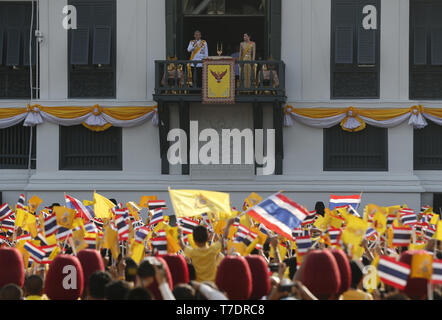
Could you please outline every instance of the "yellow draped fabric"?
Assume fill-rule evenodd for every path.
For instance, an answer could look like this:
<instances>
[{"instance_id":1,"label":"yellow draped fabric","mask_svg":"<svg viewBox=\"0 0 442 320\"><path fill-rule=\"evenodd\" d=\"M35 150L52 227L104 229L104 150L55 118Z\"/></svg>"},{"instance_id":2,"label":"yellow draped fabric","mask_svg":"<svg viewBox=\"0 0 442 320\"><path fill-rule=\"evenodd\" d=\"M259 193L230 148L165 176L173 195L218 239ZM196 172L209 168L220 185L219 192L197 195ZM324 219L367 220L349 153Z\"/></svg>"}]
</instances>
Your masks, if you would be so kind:
<instances>
[{"instance_id":1,"label":"yellow draped fabric","mask_svg":"<svg viewBox=\"0 0 442 320\"><path fill-rule=\"evenodd\" d=\"M413 106L409 108L368 108L362 109L353 107L343 108L294 108L293 106L287 105L284 109L285 116L291 116L308 125L321 126L323 121L324 127L330 127L331 124L340 123L341 129L351 132L357 132L363 130L366 126L366 122L369 121L371 125L384 127L388 125L393 126L398 125L403 121L410 119L411 125L416 123L422 127L426 126L425 119L422 126L422 119L431 116L438 119L430 119L430 120L442 122L442 108L426 108L421 105ZM416 120L419 115L420 118Z\"/></svg>"},{"instance_id":2,"label":"yellow draped fabric","mask_svg":"<svg viewBox=\"0 0 442 320\"><path fill-rule=\"evenodd\" d=\"M118 125L125 121L130 122L137 124L136 120L140 119L153 112L157 114L157 106L142 106L108 107L102 107L97 104L92 106L55 106L51 107L36 104L32 105L29 105L25 108L0 108L0 121L7 121L12 118L21 116L26 117L26 115L35 114L43 112L56 119L50 119L53 121L71 120L91 116L105 116L113 118L109 120L102 119L101 125L93 125L83 122L82 124L89 129L95 131L103 131L111 127L113 124L108 122L113 119L113 123ZM15 124L6 124L7 127Z\"/></svg>"}]
</instances>

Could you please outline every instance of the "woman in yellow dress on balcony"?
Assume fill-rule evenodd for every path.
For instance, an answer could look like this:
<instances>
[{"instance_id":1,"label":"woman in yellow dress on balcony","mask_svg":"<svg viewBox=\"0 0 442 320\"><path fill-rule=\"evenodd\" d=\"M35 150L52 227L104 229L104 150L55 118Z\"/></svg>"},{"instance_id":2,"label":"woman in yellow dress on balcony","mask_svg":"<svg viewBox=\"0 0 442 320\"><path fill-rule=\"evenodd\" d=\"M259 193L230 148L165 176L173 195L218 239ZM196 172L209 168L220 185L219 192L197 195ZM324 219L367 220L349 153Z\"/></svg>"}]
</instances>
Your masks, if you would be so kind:
<instances>
[{"instance_id":1,"label":"woman in yellow dress on balcony","mask_svg":"<svg viewBox=\"0 0 442 320\"><path fill-rule=\"evenodd\" d=\"M244 41L240 45L240 61L251 61L255 60L256 46L255 42L251 41L249 33L244 33ZM251 88L252 65L252 63L248 63L246 64L242 64L241 73L240 79L244 79L244 88Z\"/></svg>"}]
</instances>

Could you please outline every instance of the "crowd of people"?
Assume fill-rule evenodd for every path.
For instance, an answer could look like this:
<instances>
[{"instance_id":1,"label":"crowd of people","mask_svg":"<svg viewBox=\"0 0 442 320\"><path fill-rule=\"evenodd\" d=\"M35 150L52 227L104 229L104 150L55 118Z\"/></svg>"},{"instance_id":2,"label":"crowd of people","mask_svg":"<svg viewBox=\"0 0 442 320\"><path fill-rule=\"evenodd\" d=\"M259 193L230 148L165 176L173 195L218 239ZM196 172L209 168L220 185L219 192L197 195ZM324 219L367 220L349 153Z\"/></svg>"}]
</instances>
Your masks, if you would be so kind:
<instances>
[{"instance_id":1,"label":"crowd of people","mask_svg":"<svg viewBox=\"0 0 442 320\"><path fill-rule=\"evenodd\" d=\"M56 244L61 248L59 253L51 258L50 263L37 263L31 248L30 257L24 258L23 251L16 240L26 232L20 229L11 239L11 234L3 229L0 253L0 299L5 300L177 300L371 300L442 299L441 284L433 284L430 279L409 276L402 290L374 277L374 284L368 284L366 269L380 256L390 256L411 266L414 254L422 253L431 254L434 259L442 259L441 241L429 238L421 250L410 250L409 245L392 247L374 238L364 239L360 244L364 254L355 257L353 250L343 243L324 241L321 237L303 252L299 243L292 242L269 230L261 247L258 241L248 241L245 246L251 250L240 250L238 246L244 215L239 215L225 220L221 226L195 219L196 224L189 234L179 221L176 226L179 247L171 252L168 242L166 252L161 253L152 246L145 245L141 260L135 262L127 244L129 240L119 241L120 249L117 257L109 248L100 248L75 250L74 242L62 241ZM324 233L314 225L312 218L310 225L305 224L303 231L314 239L316 234ZM323 217L327 215L322 204L317 206L311 217ZM249 229L254 230L254 224L249 218ZM167 220L163 224L174 224L173 219ZM151 237L153 242L156 233L163 232L156 230ZM44 245L36 248L44 251Z\"/></svg>"}]
</instances>

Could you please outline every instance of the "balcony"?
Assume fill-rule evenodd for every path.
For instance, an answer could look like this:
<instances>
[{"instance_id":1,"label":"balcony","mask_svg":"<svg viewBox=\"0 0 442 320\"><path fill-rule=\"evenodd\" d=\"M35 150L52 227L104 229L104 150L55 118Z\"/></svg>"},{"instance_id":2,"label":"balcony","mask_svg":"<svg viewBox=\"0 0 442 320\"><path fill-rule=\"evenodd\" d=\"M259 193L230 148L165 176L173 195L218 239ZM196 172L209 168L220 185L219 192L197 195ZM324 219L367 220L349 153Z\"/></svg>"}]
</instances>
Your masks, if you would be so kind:
<instances>
[{"instance_id":1,"label":"balcony","mask_svg":"<svg viewBox=\"0 0 442 320\"><path fill-rule=\"evenodd\" d=\"M286 102L285 85L285 65L283 61L267 60L261 60L259 61L237 61L237 69L242 70L250 67L250 82L244 77L244 73L240 72L237 76L236 83L235 101L240 103L243 102ZM191 80L196 78L196 72L190 68L191 63L196 64L203 61L177 60L157 60L155 63L155 86L154 101L170 102L177 101L198 102L202 102L202 90L201 85Z\"/></svg>"}]
</instances>

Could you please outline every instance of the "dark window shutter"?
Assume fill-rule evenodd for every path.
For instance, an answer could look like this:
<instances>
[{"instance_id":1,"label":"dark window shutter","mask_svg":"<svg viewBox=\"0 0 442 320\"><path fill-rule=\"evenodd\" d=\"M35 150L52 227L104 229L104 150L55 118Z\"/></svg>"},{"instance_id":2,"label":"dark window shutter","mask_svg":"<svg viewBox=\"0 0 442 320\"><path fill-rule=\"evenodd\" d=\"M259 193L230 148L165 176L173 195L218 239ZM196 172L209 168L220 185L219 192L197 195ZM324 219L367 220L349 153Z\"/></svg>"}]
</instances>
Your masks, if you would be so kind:
<instances>
[{"instance_id":1,"label":"dark window shutter","mask_svg":"<svg viewBox=\"0 0 442 320\"><path fill-rule=\"evenodd\" d=\"M366 30L360 27L359 31L358 42L358 64L363 65L372 65L376 64L376 30Z\"/></svg>"},{"instance_id":2,"label":"dark window shutter","mask_svg":"<svg viewBox=\"0 0 442 320\"><path fill-rule=\"evenodd\" d=\"M23 32L23 65L25 66L29 66L29 37L30 39L29 29L24 29ZM35 65L36 59L36 42L34 37L32 37L32 65Z\"/></svg>"},{"instance_id":3,"label":"dark window shutter","mask_svg":"<svg viewBox=\"0 0 442 320\"><path fill-rule=\"evenodd\" d=\"M110 64L111 56L111 26L95 26L94 31L93 54L93 64Z\"/></svg>"},{"instance_id":4,"label":"dark window shutter","mask_svg":"<svg viewBox=\"0 0 442 320\"><path fill-rule=\"evenodd\" d=\"M338 125L324 130L324 171L388 171L388 133L387 129L368 126L363 131L352 133L345 131Z\"/></svg>"},{"instance_id":5,"label":"dark window shutter","mask_svg":"<svg viewBox=\"0 0 442 320\"><path fill-rule=\"evenodd\" d=\"M177 54L175 46L176 32L176 1L174 0L164 0L166 1L165 6L166 4L166 33L167 35L166 40L166 44L167 56L172 57L173 57Z\"/></svg>"},{"instance_id":6,"label":"dark window shutter","mask_svg":"<svg viewBox=\"0 0 442 320\"><path fill-rule=\"evenodd\" d=\"M89 28L79 28L76 30L71 30L71 64L76 65L89 65Z\"/></svg>"},{"instance_id":7,"label":"dark window shutter","mask_svg":"<svg viewBox=\"0 0 442 320\"><path fill-rule=\"evenodd\" d=\"M94 132L81 125L66 127L60 125L60 170L122 170L122 128L112 127L102 132Z\"/></svg>"},{"instance_id":8,"label":"dark window shutter","mask_svg":"<svg viewBox=\"0 0 442 320\"><path fill-rule=\"evenodd\" d=\"M442 27L436 27L432 29L431 34L431 64L434 65L442 65Z\"/></svg>"},{"instance_id":9,"label":"dark window shutter","mask_svg":"<svg viewBox=\"0 0 442 320\"><path fill-rule=\"evenodd\" d=\"M4 40L4 33L2 29L0 29L0 65L3 65L3 56Z\"/></svg>"},{"instance_id":10,"label":"dark window shutter","mask_svg":"<svg viewBox=\"0 0 442 320\"><path fill-rule=\"evenodd\" d=\"M427 36L426 27L416 27L414 31L414 64L417 65L425 65L427 62Z\"/></svg>"},{"instance_id":11,"label":"dark window shutter","mask_svg":"<svg viewBox=\"0 0 442 320\"><path fill-rule=\"evenodd\" d=\"M353 64L353 48L354 30L353 26L336 26L335 33L335 63L340 64Z\"/></svg>"},{"instance_id":12,"label":"dark window shutter","mask_svg":"<svg viewBox=\"0 0 442 320\"><path fill-rule=\"evenodd\" d=\"M16 66L20 65L20 58L21 36L21 29L12 28L7 30L7 44L6 65L9 66Z\"/></svg>"},{"instance_id":13,"label":"dark window shutter","mask_svg":"<svg viewBox=\"0 0 442 320\"><path fill-rule=\"evenodd\" d=\"M270 28L269 32L270 38L270 53L271 57L278 60L281 59L281 43L282 39L281 32L281 23L282 5L281 0L273 0L269 2L271 12L270 19Z\"/></svg>"}]
</instances>

